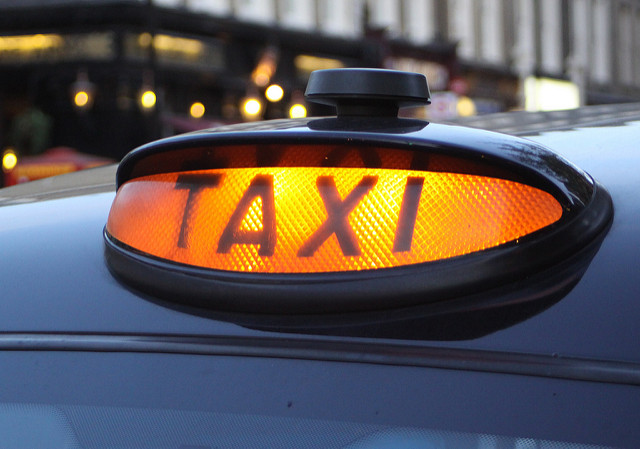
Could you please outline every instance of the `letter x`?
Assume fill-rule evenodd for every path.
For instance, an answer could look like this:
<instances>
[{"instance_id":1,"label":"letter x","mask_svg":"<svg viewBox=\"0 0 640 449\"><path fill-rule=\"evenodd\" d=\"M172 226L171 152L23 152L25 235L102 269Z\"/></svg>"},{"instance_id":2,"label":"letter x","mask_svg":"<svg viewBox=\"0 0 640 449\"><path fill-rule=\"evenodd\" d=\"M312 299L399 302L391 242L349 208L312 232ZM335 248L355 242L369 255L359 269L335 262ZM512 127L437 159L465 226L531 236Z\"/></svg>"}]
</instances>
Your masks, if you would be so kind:
<instances>
[{"instance_id":1,"label":"letter x","mask_svg":"<svg viewBox=\"0 0 640 449\"><path fill-rule=\"evenodd\" d=\"M317 187L324 204L328 217L300 248L297 253L298 257L311 257L331 235L335 234L344 256L354 256L361 255L356 236L348 221L348 216L366 194L374 187L378 180L378 176L365 176L347 196L344 200L341 199L334 180L332 176L320 176L317 180Z\"/></svg>"}]
</instances>

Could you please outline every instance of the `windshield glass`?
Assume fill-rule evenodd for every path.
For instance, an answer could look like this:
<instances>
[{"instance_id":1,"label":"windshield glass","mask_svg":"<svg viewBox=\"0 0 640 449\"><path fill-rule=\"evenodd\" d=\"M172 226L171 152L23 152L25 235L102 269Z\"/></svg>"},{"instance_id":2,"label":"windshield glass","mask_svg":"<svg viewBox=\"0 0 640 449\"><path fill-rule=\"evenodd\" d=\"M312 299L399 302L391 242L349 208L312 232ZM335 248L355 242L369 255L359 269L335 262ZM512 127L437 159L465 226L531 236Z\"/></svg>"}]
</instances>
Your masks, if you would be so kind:
<instances>
[{"instance_id":1,"label":"windshield glass","mask_svg":"<svg viewBox=\"0 0 640 449\"><path fill-rule=\"evenodd\" d=\"M252 415L214 413L168 409L127 408L29 404L0 404L0 429L5 443L12 442L7 448L28 447L32 449L47 448L112 448L116 447L169 449L178 448L281 448L302 447L310 449L376 449L389 448L412 449L440 449L453 448L486 449L510 448L515 449L606 449L601 446L543 440L531 438L441 431L431 429L407 428L346 422Z\"/></svg>"},{"instance_id":2,"label":"windshield glass","mask_svg":"<svg viewBox=\"0 0 640 449\"><path fill-rule=\"evenodd\" d=\"M398 448L555 449L631 447L638 434L633 411L640 399L638 391L627 387L519 376L366 364L242 357L175 354L17 351L2 353L0 431L5 448L248 448ZM606 407L614 400L618 402L615 411Z\"/></svg>"}]
</instances>

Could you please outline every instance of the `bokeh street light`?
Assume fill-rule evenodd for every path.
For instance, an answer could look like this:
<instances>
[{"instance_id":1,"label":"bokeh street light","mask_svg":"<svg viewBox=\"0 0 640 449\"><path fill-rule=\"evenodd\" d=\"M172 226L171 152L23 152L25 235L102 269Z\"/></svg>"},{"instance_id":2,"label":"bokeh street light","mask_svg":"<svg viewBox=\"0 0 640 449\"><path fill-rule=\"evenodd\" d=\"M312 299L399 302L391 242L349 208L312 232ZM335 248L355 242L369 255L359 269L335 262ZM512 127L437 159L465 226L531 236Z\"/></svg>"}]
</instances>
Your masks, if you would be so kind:
<instances>
[{"instance_id":1,"label":"bokeh street light","mask_svg":"<svg viewBox=\"0 0 640 449\"><path fill-rule=\"evenodd\" d=\"M141 106L145 109L151 109L155 106L156 102L156 95L153 90L146 88L148 89L144 89L140 96L140 102Z\"/></svg>"},{"instance_id":2,"label":"bokeh street light","mask_svg":"<svg viewBox=\"0 0 640 449\"><path fill-rule=\"evenodd\" d=\"M276 84L272 84L266 89L265 94L266 98L271 102L277 102L281 101L284 95L284 91L282 87Z\"/></svg>"},{"instance_id":3,"label":"bokeh street light","mask_svg":"<svg viewBox=\"0 0 640 449\"><path fill-rule=\"evenodd\" d=\"M293 104L290 108L289 113L290 118L303 118L307 116L307 111L305 106L301 104L297 103Z\"/></svg>"},{"instance_id":4,"label":"bokeh street light","mask_svg":"<svg viewBox=\"0 0 640 449\"><path fill-rule=\"evenodd\" d=\"M202 102L195 102L191 105L190 109L190 113L191 117L198 119L203 117L205 112L205 108Z\"/></svg>"},{"instance_id":5,"label":"bokeh street light","mask_svg":"<svg viewBox=\"0 0 640 449\"><path fill-rule=\"evenodd\" d=\"M86 71L82 70L77 75L76 81L73 82L71 86L71 95L74 106L80 111L84 111L90 109L93 103L95 91L95 85L89 81L88 75Z\"/></svg>"},{"instance_id":6,"label":"bokeh street light","mask_svg":"<svg viewBox=\"0 0 640 449\"><path fill-rule=\"evenodd\" d=\"M86 106L89 102L90 96L89 98L89 93L85 91L80 91L75 94L74 99L74 103L77 107L82 108Z\"/></svg>"},{"instance_id":7,"label":"bokeh street light","mask_svg":"<svg viewBox=\"0 0 640 449\"><path fill-rule=\"evenodd\" d=\"M262 104L257 98L253 97L249 97L244 100L242 107L242 111L243 117L247 120L254 120L258 119L262 109Z\"/></svg>"},{"instance_id":8,"label":"bokeh street light","mask_svg":"<svg viewBox=\"0 0 640 449\"><path fill-rule=\"evenodd\" d=\"M5 149L2 159L2 169L6 172L13 170L17 164L18 159L16 153L12 148Z\"/></svg>"}]
</instances>

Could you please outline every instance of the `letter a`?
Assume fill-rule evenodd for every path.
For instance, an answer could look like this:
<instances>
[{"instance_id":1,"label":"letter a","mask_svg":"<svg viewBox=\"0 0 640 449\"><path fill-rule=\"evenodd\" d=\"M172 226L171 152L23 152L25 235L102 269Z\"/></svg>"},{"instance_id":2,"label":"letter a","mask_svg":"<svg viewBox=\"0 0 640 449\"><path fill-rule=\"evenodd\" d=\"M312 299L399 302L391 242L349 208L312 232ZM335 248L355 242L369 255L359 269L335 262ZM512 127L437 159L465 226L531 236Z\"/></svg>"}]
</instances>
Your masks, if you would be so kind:
<instances>
[{"instance_id":1,"label":"letter a","mask_svg":"<svg viewBox=\"0 0 640 449\"><path fill-rule=\"evenodd\" d=\"M246 244L259 245L258 256L272 256L274 252L276 243L276 229L273 175L256 175L243 195L225 228L218 243L217 253L228 253L234 244ZM250 207L259 196L262 201L262 230L254 231L241 229L242 220L246 217Z\"/></svg>"}]
</instances>

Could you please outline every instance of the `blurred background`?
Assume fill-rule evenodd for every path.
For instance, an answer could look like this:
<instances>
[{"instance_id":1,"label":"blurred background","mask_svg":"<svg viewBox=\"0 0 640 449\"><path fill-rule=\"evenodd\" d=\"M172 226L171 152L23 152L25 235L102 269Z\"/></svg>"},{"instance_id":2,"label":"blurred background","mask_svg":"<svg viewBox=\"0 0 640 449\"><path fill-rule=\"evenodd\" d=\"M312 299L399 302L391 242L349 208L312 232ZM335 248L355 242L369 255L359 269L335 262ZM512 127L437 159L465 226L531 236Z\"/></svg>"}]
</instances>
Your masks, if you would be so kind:
<instances>
[{"instance_id":1,"label":"blurred background","mask_svg":"<svg viewBox=\"0 0 640 449\"><path fill-rule=\"evenodd\" d=\"M246 121L333 114L333 110L304 102L303 92L311 70L345 67L374 67L420 72L427 76L433 99L431 107L409 110L408 115L438 121L467 116L515 110L541 111L573 108L586 105L640 101L640 0L0 0L0 144L6 184L117 160L138 145L165 136L220 125ZM20 174L7 175L16 165L38 155L45 155L53 161ZM83 160L78 153L95 155Z\"/></svg>"}]
</instances>

